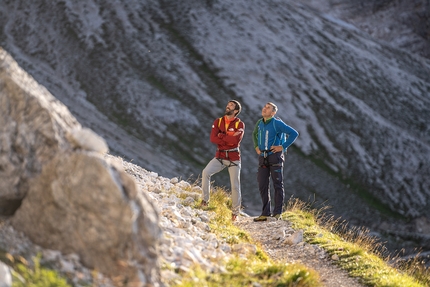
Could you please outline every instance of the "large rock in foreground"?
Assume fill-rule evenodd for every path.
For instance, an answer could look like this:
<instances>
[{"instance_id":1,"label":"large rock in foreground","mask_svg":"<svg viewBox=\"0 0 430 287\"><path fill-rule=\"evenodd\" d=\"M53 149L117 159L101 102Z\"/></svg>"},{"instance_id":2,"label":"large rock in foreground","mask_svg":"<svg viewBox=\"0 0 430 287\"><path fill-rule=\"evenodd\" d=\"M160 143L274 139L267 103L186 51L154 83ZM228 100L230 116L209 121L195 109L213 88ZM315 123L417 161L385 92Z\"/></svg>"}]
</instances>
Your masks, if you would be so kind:
<instances>
[{"instance_id":1,"label":"large rock in foreground","mask_svg":"<svg viewBox=\"0 0 430 287\"><path fill-rule=\"evenodd\" d=\"M158 249L161 232L157 210L145 193L138 193L135 181L117 165L113 164L104 158L103 154L109 151L105 141L91 130L83 128L64 106L44 88L36 83L6 52L0 49L0 214L13 216L10 221L14 228L24 233L35 243L45 248L59 250L65 254L77 253L84 265L108 276L119 286L160 286L160 272L158 260Z\"/></svg>"},{"instance_id":2,"label":"large rock in foreground","mask_svg":"<svg viewBox=\"0 0 430 287\"><path fill-rule=\"evenodd\" d=\"M59 250L66 254L77 253L80 257L84 265L108 275L120 286L139 286L143 282L152 284L159 279L159 268L157 259L160 230L158 223L158 215L150 200L142 193L137 194L137 189L134 181L130 176L108 164L102 156L86 152L73 152L56 156L51 162L44 167L42 173L33 180L28 194L12 220L12 224L16 229L24 231L34 242L47 248Z\"/></svg>"},{"instance_id":3,"label":"large rock in foreground","mask_svg":"<svg viewBox=\"0 0 430 287\"><path fill-rule=\"evenodd\" d=\"M61 151L67 150L71 148L70 142L66 140L66 131L77 130L82 127L69 112L67 108L58 101L43 87L37 84L26 72L19 68L17 64L5 51L0 48L0 215L12 215L27 193L29 186L29 180L40 173L42 166L51 160L54 155Z\"/></svg>"}]
</instances>

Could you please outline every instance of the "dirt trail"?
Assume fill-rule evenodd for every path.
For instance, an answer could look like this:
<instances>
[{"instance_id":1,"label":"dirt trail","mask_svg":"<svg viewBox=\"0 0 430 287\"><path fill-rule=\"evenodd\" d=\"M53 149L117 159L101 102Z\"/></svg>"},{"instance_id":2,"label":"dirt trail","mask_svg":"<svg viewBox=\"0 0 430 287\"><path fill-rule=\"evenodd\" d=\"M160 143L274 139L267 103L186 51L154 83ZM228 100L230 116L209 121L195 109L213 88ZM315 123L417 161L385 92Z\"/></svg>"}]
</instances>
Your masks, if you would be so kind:
<instances>
[{"instance_id":1,"label":"dirt trail","mask_svg":"<svg viewBox=\"0 0 430 287\"><path fill-rule=\"evenodd\" d=\"M290 222L283 220L277 220L270 218L265 222L254 222L252 217L239 216L235 222L235 225L248 232L254 239L260 243L268 255L274 260L291 263L301 263L313 269L319 273L321 280L325 287L364 287L367 285L360 284L358 279L350 277L347 272L339 268L324 250L318 246L302 242L292 245L284 244L285 235L293 232Z\"/></svg>"}]
</instances>

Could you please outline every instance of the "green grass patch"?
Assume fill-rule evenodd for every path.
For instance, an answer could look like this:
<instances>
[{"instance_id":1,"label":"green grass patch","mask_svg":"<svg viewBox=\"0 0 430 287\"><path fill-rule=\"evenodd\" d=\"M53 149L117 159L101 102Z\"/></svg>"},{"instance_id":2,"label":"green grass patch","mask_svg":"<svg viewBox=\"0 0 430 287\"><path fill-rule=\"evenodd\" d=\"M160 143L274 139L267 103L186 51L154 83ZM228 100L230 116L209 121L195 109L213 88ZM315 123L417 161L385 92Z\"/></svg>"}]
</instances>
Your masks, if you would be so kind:
<instances>
[{"instance_id":1,"label":"green grass patch","mask_svg":"<svg viewBox=\"0 0 430 287\"><path fill-rule=\"evenodd\" d=\"M198 203L194 208L201 208L207 211L213 211L215 216L209 224L211 231L233 247L236 244L252 244L256 246L256 252L249 254L244 258L243 256L235 256L224 263L223 272L209 272L204 270L198 266L191 268L188 272L177 271L181 278L168 283L174 287L208 286L212 287L219 286L275 286L280 287L284 286L309 287L313 287L322 286L318 273L302 264L287 264L280 262L273 262L263 250L260 245L253 240L247 232L235 226L231 220L231 200L229 196L223 188L214 188L211 197L210 205L206 207L199 207Z\"/></svg>"},{"instance_id":2,"label":"green grass patch","mask_svg":"<svg viewBox=\"0 0 430 287\"><path fill-rule=\"evenodd\" d=\"M192 287L197 286L208 286L212 287L225 286L266 286L291 287L293 286L302 287L323 286L319 283L318 276L314 271L310 271L306 266L298 264L273 264L262 263L257 260L235 258L229 261L226 265L226 271L217 273L207 273L197 266L187 273L181 275L181 281L174 283L170 286Z\"/></svg>"},{"instance_id":3,"label":"green grass patch","mask_svg":"<svg viewBox=\"0 0 430 287\"><path fill-rule=\"evenodd\" d=\"M66 279L62 277L55 271L41 266L40 261L40 256L38 256L33 259L33 267L30 266L23 260L15 265L12 271L12 279L13 277L12 287L72 287L68 283Z\"/></svg>"},{"instance_id":4,"label":"green grass patch","mask_svg":"<svg viewBox=\"0 0 430 287\"><path fill-rule=\"evenodd\" d=\"M288 204L286 212L284 216L293 223L293 229L303 229L305 240L312 244L317 244L324 248L331 256L336 258L335 262L343 269L347 271L353 277L357 277L366 285L378 287L422 287L429 286L429 270L423 267L412 266L412 268L403 268L392 259L383 255L385 248L374 238L370 236L368 230L355 228L349 229L346 223L324 215L323 210L315 210L310 208L309 205L297 199L292 199ZM395 262L389 265L389 261Z\"/></svg>"}]
</instances>

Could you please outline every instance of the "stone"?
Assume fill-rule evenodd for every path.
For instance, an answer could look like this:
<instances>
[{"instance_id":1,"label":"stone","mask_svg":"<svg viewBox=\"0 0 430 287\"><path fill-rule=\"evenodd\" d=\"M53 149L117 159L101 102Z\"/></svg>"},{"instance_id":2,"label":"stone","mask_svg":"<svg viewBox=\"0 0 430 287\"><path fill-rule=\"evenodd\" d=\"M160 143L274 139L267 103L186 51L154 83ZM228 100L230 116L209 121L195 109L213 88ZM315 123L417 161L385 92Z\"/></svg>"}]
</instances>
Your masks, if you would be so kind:
<instances>
[{"instance_id":1,"label":"stone","mask_svg":"<svg viewBox=\"0 0 430 287\"><path fill-rule=\"evenodd\" d=\"M12 215L19 206L27 193L30 179L38 175L44 164L48 163L56 153L70 149L71 145L66 136L67 132L75 128L80 128L80 124L60 102L23 70L16 63L4 50L0 49L0 215Z\"/></svg>"},{"instance_id":2,"label":"stone","mask_svg":"<svg viewBox=\"0 0 430 287\"><path fill-rule=\"evenodd\" d=\"M12 285L12 277L10 269L10 267L2 262L0 262L0 287L11 287Z\"/></svg>"},{"instance_id":3,"label":"stone","mask_svg":"<svg viewBox=\"0 0 430 287\"><path fill-rule=\"evenodd\" d=\"M11 227L23 233L33 242L44 248L54 250L45 254L52 260L59 260L59 269L66 273L73 272L76 260L80 260L85 266L109 276L116 285L120 286L122 282L128 282L129 286L160 286L159 244L161 235L158 211L149 197L147 193L139 192L135 180L123 170L121 165L104 159L108 148L104 139L88 128L82 127L65 106L17 65L15 61L4 51L0 48L0 215L9 215ZM64 254L76 254L68 258L60 258L56 250ZM156 179L155 174L151 172L152 179Z\"/></svg>"},{"instance_id":4,"label":"stone","mask_svg":"<svg viewBox=\"0 0 430 287\"><path fill-rule=\"evenodd\" d=\"M303 242L303 230L297 230L291 235L285 238L285 239L283 242L283 244L290 245L295 245L300 243Z\"/></svg>"},{"instance_id":5,"label":"stone","mask_svg":"<svg viewBox=\"0 0 430 287\"><path fill-rule=\"evenodd\" d=\"M75 149L82 149L90 151L94 151L103 154L107 153L109 149L105 140L90 129L86 128L76 128L66 135L71 143L73 144Z\"/></svg>"}]
</instances>

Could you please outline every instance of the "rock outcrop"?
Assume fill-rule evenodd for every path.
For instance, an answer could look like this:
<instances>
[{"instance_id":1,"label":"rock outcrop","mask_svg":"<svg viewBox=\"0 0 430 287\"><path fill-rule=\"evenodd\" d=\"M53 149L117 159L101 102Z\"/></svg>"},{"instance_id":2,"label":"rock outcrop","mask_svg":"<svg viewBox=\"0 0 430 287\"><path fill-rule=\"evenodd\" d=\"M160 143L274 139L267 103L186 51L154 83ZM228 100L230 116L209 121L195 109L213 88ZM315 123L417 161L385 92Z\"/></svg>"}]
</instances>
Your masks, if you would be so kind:
<instances>
[{"instance_id":1,"label":"rock outcrop","mask_svg":"<svg viewBox=\"0 0 430 287\"><path fill-rule=\"evenodd\" d=\"M82 127L64 106L44 88L36 83L4 50L0 50L0 124L1 134L0 167L0 207L3 215L13 215L11 223L14 228L25 233L32 241L43 247L58 250L65 254L75 253L80 257L84 265L109 276L119 286L158 286L160 282L160 273L158 261L158 249L161 232L158 212L152 202L145 194L138 194L135 181L118 165L105 159L104 155L109 149L103 139L90 130Z\"/></svg>"},{"instance_id":2,"label":"rock outcrop","mask_svg":"<svg viewBox=\"0 0 430 287\"><path fill-rule=\"evenodd\" d=\"M71 145L66 139L66 131L73 129L80 128L79 124L68 111L66 107L59 102L43 87L33 80L26 72L19 68L17 64L2 48L0 54L0 177L0 214L5 215L13 213L27 193L30 186L30 180L41 172L42 166L50 161L55 154L70 149Z\"/></svg>"}]
</instances>

